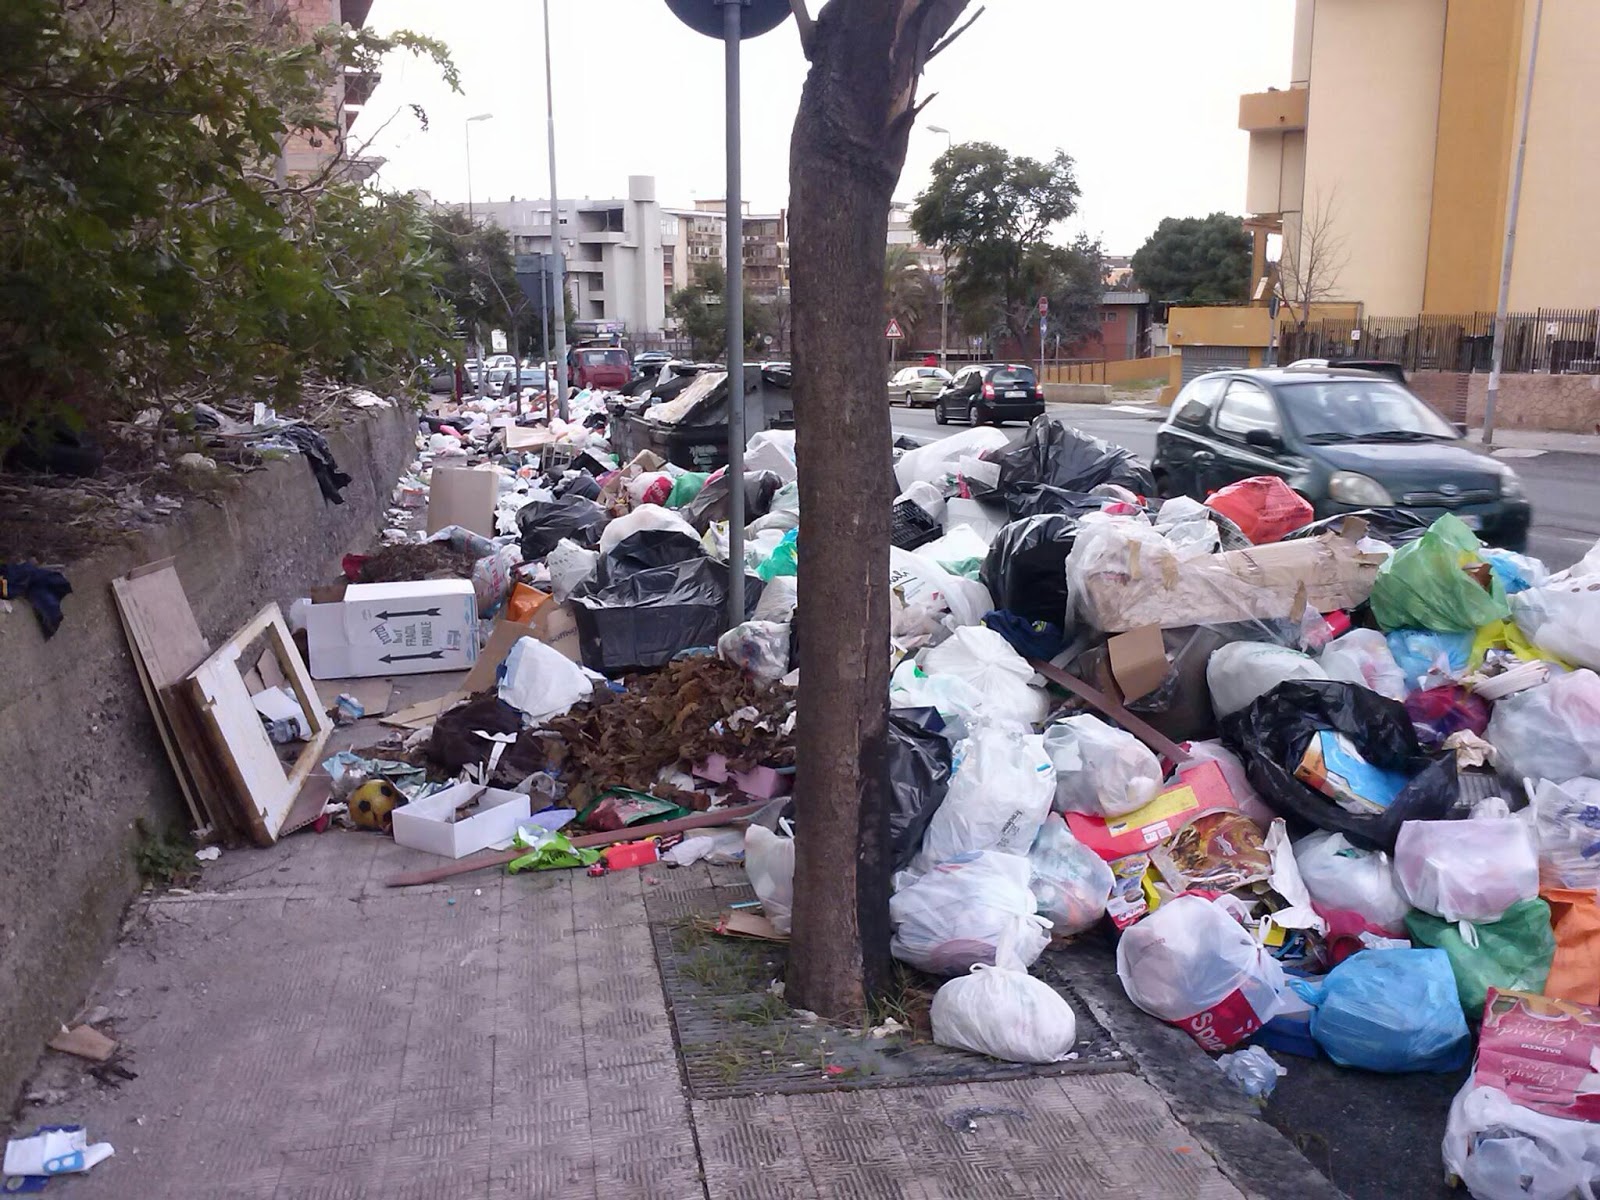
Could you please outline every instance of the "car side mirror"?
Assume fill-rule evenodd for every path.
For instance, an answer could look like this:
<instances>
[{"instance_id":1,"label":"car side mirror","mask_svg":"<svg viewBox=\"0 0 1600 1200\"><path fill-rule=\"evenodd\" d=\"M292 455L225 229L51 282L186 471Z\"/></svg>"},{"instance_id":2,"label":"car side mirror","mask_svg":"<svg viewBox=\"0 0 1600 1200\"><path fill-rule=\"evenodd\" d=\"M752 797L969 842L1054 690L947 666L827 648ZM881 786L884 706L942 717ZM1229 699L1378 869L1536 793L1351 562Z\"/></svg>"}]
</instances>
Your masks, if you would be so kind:
<instances>
[{"instance_id":1,"label":"car side mirror","mask_svg":"<svg viewBox=\"0 0 1600 1200\"><path fill-rule=\"evenodd\" d=\"M1245 443L1250 446L1266 449L1282 449L1282 441L1280 436L1270 430L1259 428L1247 430L1245 437Z\"/></svg>"},{"instance_id":2,"label":"car side mirror","mask_svg":"<svg viewBox=\"0 0 1600 1200\"><path fill-rule=\"evenodd\" d=\"M1451 422L1452 427L1459 438L1465 439L1468 435L1469 430L1466 423L1457 421L1459 422Z\"/></svg>"}]
</instances>

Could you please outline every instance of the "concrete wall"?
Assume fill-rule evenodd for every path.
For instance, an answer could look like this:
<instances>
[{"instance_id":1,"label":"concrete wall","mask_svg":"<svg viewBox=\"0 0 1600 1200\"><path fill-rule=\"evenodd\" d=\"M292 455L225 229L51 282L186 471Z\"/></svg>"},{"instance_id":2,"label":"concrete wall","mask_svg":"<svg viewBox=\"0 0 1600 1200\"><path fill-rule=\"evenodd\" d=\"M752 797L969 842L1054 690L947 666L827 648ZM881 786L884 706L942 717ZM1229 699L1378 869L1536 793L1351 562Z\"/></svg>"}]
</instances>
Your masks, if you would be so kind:
<instances>
[{"instance_id":1,"label":"concrete wall","mask_svg":"<svg viewBox=\"0 0 1600 1200\"><path fill-rule=\"evenodd\" d=\"M1171 346L1177 348L1187 345L1212 346L1244 346L1265 347L1271 342L1271 318L1265 306L1174 306L1168 312L1168 339Z\"/></svg>"},{"instance_id":2,"label":"concrete wall","mask_svg":"<svg viewBox=\"0 0 1600 1200\"><path fill-rule=\"evenodd\" d=\"M1503 374L1496 409L1497 428L1595 434L1600 427L1600 375ZM1410 387L1450 420L1464 420L1472 427L1482 426L1488 377L1485 373L1419 371L1409 376Z\"/></svg>"},{"instance_id":3,"label":"concrete wall","mask_svg":"<svg viewBox=\"0 0 1600 1200\"><path fill-rule=\"evenodd\" d=\"M272 599L285 606L312 584L333 581L342 552L370 547L397 476L414 455L414 417L410 411L389 410L362 417L329 439L339 466L353 477L342 506L326 505L305 462L297 456L242 478L239 489L215 501L193 500L180 517L66 568L73 587L60 632L47 642L25 602L0 621L0 659L6 686L0 689L0 956L0 1101L9 1102L41 1051L42 1039L74 1014L118 929L123 909L138 885L132 857L139 817L158 831L188 818L153 722L111 596L109 581L140 565L172 555L200 626L216 646Z\"/></svg>"}]
</instances>

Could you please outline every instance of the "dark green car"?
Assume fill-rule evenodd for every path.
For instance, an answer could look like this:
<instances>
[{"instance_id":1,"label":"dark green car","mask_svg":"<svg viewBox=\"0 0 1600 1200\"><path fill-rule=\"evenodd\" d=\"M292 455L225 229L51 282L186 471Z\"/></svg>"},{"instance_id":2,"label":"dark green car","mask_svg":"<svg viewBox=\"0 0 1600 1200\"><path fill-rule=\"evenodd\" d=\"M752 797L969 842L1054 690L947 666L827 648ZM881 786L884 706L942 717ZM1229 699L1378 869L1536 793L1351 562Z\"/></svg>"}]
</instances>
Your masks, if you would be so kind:
<instances>
[{"instance_id":1,"label":"dark green car","mask_svg":"<svg viewBox=\"0 0 1600 1200\"><path fill-rule=\"evenodd\" d=\"M1449 511L1459 517L1488 544L1523 551L1532 513L1520 480L1512 469L1463 439L1462 434L1402 384L1367 371L1301 368L1218 371L1194 379L1181 390L1158 434L1153 474L1163 496L1185 495L1201 500L1225 485L1252 476L1277 475L1313 504L1318 519L1360 509L1400 507L1429 522Z\"/></svg>"}]
</instances>

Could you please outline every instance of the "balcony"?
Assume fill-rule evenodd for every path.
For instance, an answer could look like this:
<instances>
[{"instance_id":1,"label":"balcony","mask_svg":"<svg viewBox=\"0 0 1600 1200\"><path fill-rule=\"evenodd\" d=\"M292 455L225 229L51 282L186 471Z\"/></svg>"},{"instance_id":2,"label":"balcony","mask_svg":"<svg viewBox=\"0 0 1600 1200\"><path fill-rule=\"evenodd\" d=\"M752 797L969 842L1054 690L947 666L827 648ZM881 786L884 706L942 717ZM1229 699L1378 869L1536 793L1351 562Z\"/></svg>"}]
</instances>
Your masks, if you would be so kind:
<instances>
[{"instance_id":1,"label":"balcony","mask_svg":"<svg viewBox=\"0 0 1600 1200\"><path fill-rule=\"evenodd\" d=\"M1307 120L1309 88L1293 88L1286 90L1271 89L1265 92L1240 95L1238 126L1241 130L1256 132L1305 130Z\"/></svg>"}]
</instances>

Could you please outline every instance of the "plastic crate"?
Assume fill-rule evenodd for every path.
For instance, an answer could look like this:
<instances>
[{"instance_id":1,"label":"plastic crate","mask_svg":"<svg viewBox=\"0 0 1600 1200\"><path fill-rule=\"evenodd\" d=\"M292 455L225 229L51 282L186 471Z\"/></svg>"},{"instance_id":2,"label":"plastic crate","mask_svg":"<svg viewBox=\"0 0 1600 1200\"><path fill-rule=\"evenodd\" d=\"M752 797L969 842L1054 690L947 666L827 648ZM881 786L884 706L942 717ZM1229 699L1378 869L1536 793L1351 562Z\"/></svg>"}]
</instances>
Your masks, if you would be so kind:
<instances>
[{"instance_id":1,"label":"plastic crate","mask_svg":"<svg viewBox=\"0 0 1600 1200\"><path fill-rule=\"evenodd\" d=\"M905 550L913 550L938 538L942 533L942 526L913 500L903 500L893 506L890 541L893 546Z\"/></svg>"}]
</instances>

